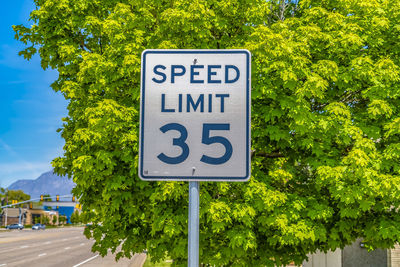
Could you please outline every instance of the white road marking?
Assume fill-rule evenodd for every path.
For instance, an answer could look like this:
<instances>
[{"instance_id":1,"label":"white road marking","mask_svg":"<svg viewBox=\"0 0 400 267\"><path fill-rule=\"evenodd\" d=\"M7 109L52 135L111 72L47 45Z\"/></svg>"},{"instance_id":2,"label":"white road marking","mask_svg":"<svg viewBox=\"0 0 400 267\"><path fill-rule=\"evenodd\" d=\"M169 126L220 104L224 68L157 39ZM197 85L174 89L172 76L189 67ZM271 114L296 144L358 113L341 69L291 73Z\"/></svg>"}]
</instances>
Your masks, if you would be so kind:
<instances>
[{"instance_id":1,"label":"white road marking","mask_svg":"<svg viewBox=\"0 0 400 267\"><path fill-rule=\"evenodd\" d=\"M62 239L62 241L67 241L69 239L64 238L66 239Z\"/></svg>"},{"instance_id":2,"label":"white road marking","mask_svg":"<svg viewBox=\"0 0 400 267\"><path fill-rule=\"evenodd\" d=\"M4 249L5 250L0 250L0 254L6 253L10 251L13 251L17 249L23 248L32 247L32 245L28 246L18 246L10 248ZM38 242L32 243L30 244L39 245L48 245L53 243L52 241L47 241L43 243L42 242ZM61 240L56 240L54 243L62 242L61 241ZM76 238L80 238L84 236L76 236L78 237L73 237ZM50 229L48 230L52 230L54 229ZM64 239L67 240L69 239ZM2 266L1 264L0 266Z\"/></svg>"},{"instance_id":3,"label":"white road marking","mask_svg":"<svg viewBox=\"0 0 400 267\"><path fill-rule=\"evenodd\" d=\"M44 256L48 254L46 253L41 253L43 254L39 254L38 257Z\"/></svg>"},{"instance_id":4,"label":"white road marking","mask_svg":"<svg viewBox=\"0 0 400 267\"><path fill-rule=\"evenodd\" d=\"M0 264L0 266L4 266L8 264Z\"/></svg>"},{"instance_id":5,"label":"white road marking","mask_svg":"<svg viewBox=\"0 0 400 267\"><path fill-rule=\"evenodd\" d=\"M67 250L71 248L72 247L66 247L65 250Z\"/></svg>"},{"instance_id":6,"label":"white road marking","mask_svg":"<svg viewBox=\"0 0 400 267\"><path fill-rule=\"evenodd\" d=\"M81 243L80 246L83 246L84 244L85 243Z\"/></svg>"},{"instance_id":7,"label":"white road marking","mask_svg":"<svg viewBox=\"0 0 400 267\"><path fill-rule=\"evenodd\" d=\"M94 259L100 255L96 255L84 261L73 266L73 267L77 267L86 263Z\"/></svg>"}]
</instances>

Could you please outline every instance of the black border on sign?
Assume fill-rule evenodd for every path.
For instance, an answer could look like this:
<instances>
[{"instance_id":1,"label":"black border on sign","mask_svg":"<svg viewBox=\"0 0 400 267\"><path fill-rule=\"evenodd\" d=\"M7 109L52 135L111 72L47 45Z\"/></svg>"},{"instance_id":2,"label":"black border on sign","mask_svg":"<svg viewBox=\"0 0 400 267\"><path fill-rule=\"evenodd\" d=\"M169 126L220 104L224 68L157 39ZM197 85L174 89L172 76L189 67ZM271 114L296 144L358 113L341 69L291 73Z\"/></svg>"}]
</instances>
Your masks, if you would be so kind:
<instances>
[{"instance_id":1,"label":"black border on sign","mask_svg":"<svg viewBox=\"0 0 400 267\"><path fill-rule=\"evenodd\" d=\"M141 61L141 95L140 118L139 155L139 176L142 180L151 181L219 181L223 182L230 181L247 181L250 177L250 122L251 111L250 110L250 63L251 53L247 50L243 49L233 50L155 50L149 49L143 51ZM222 176L196 176L192 177L184 176L158 176L144 175L143 168L144 134L144 129L145 119L144 115L145 111L145 82L146 58L147 54L246 54L246 175L242 177Z\"/></svg>"}]
</instances>

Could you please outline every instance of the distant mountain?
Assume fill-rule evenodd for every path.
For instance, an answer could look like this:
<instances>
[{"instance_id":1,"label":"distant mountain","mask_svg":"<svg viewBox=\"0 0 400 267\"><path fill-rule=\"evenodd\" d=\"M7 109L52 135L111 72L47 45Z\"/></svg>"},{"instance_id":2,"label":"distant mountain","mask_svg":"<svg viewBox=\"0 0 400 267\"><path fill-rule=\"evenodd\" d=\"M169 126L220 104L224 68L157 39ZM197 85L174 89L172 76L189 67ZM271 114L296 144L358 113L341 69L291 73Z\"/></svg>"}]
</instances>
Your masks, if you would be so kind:
<instances>
[{"instance_id":1,"label":"distant mountain","mask_svg":"<svg viewBox=\"0 0 400 267\"><path fill-rule=\"evenodd\" d=\"M31 195L31 199L40 197L40 195L49 194L52 196L55 195L65 195L70 194L72 189L76 185L72 180L67 178L67 176L60 176L56 175L51 171L48 172L44 173L34 180L19 180L15 182L8 187L9 190L23 190L27 194Z\"/></svg>"}]
</instances>

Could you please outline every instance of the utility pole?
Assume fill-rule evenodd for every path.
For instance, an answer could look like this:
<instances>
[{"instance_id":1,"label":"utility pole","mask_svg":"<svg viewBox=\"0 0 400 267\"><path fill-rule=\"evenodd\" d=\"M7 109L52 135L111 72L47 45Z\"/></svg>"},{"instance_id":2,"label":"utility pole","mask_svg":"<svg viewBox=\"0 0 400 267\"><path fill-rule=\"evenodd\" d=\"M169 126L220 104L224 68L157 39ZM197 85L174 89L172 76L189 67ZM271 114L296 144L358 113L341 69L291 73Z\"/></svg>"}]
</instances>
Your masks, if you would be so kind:
<instances>
[{"instance_id":1,"label":"utility pole","mask_svg":"<svg viewBox=\"0 0 400 267\"><path fill-rule=\"evenodd\" d=\"M19 207L19 224L21 224L21 213L22 215L21 211L21 207Z\"/></svg>"}]
</instances>

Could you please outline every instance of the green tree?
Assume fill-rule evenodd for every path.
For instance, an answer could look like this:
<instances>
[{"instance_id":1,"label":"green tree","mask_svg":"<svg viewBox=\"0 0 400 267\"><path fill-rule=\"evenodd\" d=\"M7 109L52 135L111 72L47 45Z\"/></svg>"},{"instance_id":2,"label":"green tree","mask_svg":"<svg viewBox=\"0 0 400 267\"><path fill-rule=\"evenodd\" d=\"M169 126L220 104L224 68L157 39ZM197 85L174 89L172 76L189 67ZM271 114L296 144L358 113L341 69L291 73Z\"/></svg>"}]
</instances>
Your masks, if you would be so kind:
<instances>
[{"instance_id":1,"label":"green tree","mask_svg":"<svg viewBox=\"0 0 400 267\"><path fill-rule=\"evenodd\" d=\"M58 219L59 223L59 226L61 224L65 224L66 220L66 216L62 215L60 215Z\"/></svg>"},{"instance_id":2,"label":"green tree","mask_svg":"<svg viewBox=\"0 0 400 267\"><path fill-rule=\"evenodd\" d=\"M76 222L76 217L75 212L71 214L70 218L70 222L73 224L77 223Z\"/></svg>"},{"instance_id":3,"label":"green tree","mask_svg":"<svg viewBox=\"0 0 400 267\"><path fill-rule=\"evenodd\" d=\"M52 219L52 224L55 225L57 224L57 216L53 216Z\"/></svg>"},{"instance_id":4,"label":"green tree","mask_svg":"<svg viewBox=\"0 0 400 267\"><path fill-rule=\"evenodd\" d=\"M64 214L62 217L61 215L61 220L62 224L65 224L67 222L67 218Z\"/></svg>"},{"instance_id":5,"label":"green tree","mask_svg":"<svg viewBox=\"0 0 400 267\"><path fill-rule=\"evenodd\" d=\"M0 187L0 204L2 205L6 205L5 195L6 189L2 187ZM0 213L2 212L2 208L0 208Z\"/></svg>"},{"instance_id":6,"label":"green tree","mask_svg":"<svg viewBox=\"0 0 400 267\"><path fill-rule=\"evenodd\" d=\"M78 211L76 211L72 213L70 220L72 224L76 224L81 222L80 217L80 215Z\"/></svg>"},{"instance_id":7,"label":"green tree","mask_svg":"<svg viewBox=\"0 0 400 267\"><path fill-rule=\"evenodd\" d=\"M50 218L49 217L44 215L42 219L42 223L46 225L48 225L50 221Z\"/></svg>"},{"instance_id":8,"label":"green tree","mask_svg":"<svg viewBox=\"0 0 400 267\"><path fill-rule=\"evenodd\" d=\"M43 194L44 200L44 201L48 201L51 202L52 200L52 199L49 194L45 194L44 196Z\"/></svg>"},{"instance_id":9,"label":"green tree","mask_svg":"<svg viewBox=\"0 0 400 267\"><path fill-rule=\"evenodd\" d=\"M307 253L320 249L325 251L349 244L358 237L363 237L370 248L391 246L399 240L400 164L399 70L400 36L400 1L309 0L295 1L236 0L220 1L212 0L176 1L124 0L35 0L37 8L31 12L32 26L14 26L16 37L28 46L19 53L29 60L37 51L40 55L42 67L57 69L59 77L51 86L69 101L68 114L60 131L65 140L64 155L54 160L53 164L58 174L72 176L76 186L73 192L83 206L83 220L93 222L93 231L86 230L86 235L95 239L94 249L102 255L124 243L117 258L147 249L155 262L168 256L174 259L174 265L186 265L187 251L187 182L143 182L137 178L139 93L140 83L140 55L145 48L248 48L252 53L252 176L248 183L201 183L200 237L200 262L221 266L261 266L303 261Z\"/></svg>"},{"instance_id":10,"label":"green tree","mask_svg":"<svg viewBox=\"0 0 400 267\"><path fill-rule=\"evenodd\" d=\"M9 203L11 199L12 200L17 200L19 202L29 200L31 198L30 195L26 194L21 190L6 190L5 193L6 198L7 196Z\"/></svg>"}]
</instances>

